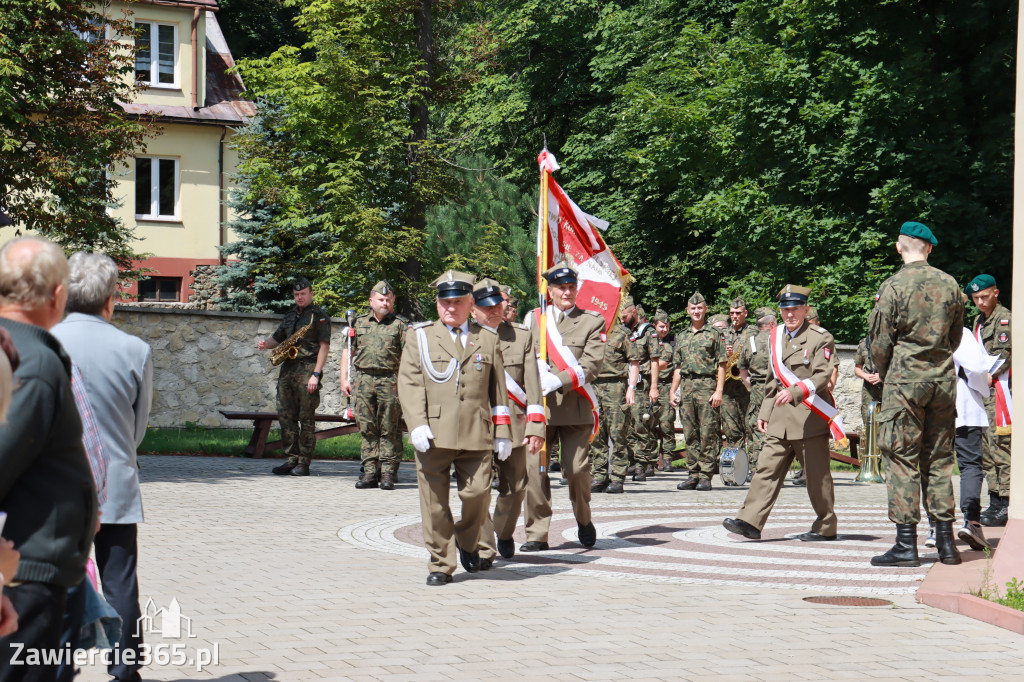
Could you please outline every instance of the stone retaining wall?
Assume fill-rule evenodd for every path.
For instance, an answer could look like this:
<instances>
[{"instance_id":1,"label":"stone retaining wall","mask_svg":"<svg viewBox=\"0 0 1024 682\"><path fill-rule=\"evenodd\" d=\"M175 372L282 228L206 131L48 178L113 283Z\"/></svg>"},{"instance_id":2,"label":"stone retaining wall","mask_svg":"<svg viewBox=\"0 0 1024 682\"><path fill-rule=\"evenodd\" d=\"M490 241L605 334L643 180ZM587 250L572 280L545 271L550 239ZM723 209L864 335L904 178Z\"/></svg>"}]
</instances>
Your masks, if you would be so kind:
<instances>
[{"instance_id":1,"label":"stone retaining wall","mask_svg":"<svg viewBox=\"0 0 1024 682\"><path fill-rule=\"evenodd\" d=\"M149 425L156 427L179 427L191 423L212 427L246 427L245 423L223 419L218 410L251 411L275 411L277 369L270 364L270 353L256 350L257 339L271 336L281 319L279 315L119 305L113 322L122 329L147 341L153 349L155 396ZM837 346L841 362L837 399L845 424L852 431L860 430L860 380L853 375L854 346ZM332 319L332 346L324 374L320 413L338 413L346 403L339 389L339 361L344 338L339 332L344 320Z\"/></svg>"}]
</instances>

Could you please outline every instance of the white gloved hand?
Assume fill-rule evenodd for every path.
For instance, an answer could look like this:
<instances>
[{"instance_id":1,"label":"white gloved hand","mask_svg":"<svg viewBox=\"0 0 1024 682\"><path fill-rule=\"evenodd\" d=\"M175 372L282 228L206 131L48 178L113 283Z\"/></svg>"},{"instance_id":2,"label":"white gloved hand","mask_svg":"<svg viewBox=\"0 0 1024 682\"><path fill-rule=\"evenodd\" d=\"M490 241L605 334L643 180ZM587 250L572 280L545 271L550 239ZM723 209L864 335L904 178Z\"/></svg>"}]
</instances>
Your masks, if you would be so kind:
<instances>
[{"instance_id":1,"label":"white gloved hand","mask_svg":"<svg viewBox=\"0 0 1024 682\"><path fill-rule=\"evenodd\" d=\"M430 439L435 437L428 425L422 425L415 428L410 434L410 441L416 450L425 453L430 447Z\"/></svg>"},{"instance_id":2,"label":"white gloved hand","mask_svg":"<svg viewBox=\"0 0 1024 682\"><path fill-rule=\"evenodd\" d=\"M494 444L494 450L497 454L499 461L506 461L512 453L512 440L505 438L496 438Z\"/></svg>"},{"instance_id":3,"label":"white gloved hand","mask_svg":"<svg viewBox=\"0 0 1024 682\"><path fill-rule=\"evenodd\" d=\"M562 383L556 374L552 373L549 371L542 371L540 374L541 385L544 397L549 394L562 388Z\"/></svg>"}]
</instances>

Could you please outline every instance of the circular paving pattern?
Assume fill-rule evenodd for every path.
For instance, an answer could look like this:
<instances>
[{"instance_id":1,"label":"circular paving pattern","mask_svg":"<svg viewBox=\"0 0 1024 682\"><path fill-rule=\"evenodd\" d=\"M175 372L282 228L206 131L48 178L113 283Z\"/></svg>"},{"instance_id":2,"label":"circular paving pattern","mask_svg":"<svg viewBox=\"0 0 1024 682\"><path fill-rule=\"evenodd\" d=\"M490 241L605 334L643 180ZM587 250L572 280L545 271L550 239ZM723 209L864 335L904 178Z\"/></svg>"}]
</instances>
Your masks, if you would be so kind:
<instances>
[{"instance_id":1,"label":"circular paving pattern","mask_svg":"<svg viewBox=\"0 0 1024 682\"><path fill-rule=\"evenodd\" d=\"M730 585L758 588L773 587L859 595L913 594L935 559L934 551L922 548L922 567L910 569L871 567L870 558L887 550L894 540L894 526L886 520L885 511L876 507L843 507L839 512L840 540L832 542L801 542L792 538L808 530L815 517L809 507L776 505L759 541L749 541L724 529L722 518L735 516L736 506L695 504L603 506L592 511L599 541L593 549L585 549L577 542L577 526L569 509L555 509L549 535L550 551L529 554L519 553L511 560L496 559L494 569L664 583ZM365 549L427 559L418 514L368 520L342 528L337 534L344 541ZM521 524L516 533L517 545L526 540Z\"/></svg>"}]
</instances>

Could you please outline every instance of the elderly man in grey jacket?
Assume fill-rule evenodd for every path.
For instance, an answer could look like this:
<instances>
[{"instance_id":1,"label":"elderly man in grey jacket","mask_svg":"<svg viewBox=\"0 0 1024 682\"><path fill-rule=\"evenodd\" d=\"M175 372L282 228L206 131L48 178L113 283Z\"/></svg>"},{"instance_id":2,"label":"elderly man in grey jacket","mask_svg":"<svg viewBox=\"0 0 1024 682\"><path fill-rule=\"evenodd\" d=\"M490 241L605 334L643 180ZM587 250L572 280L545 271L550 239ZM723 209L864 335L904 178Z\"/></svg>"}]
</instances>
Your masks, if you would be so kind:
<instances>
[{"instance_id":1,"label":"elderly man in grey jacket","mask_svg":"<svg viewBox=\"0 0 1024 682\"><path fill-rule=\"evenodd\" d=\"M105 598L122 617L121 656L111 658L119 664L109 666L109 673L121 681L139 679L138 664L123 665L125 650L134 649L138 658L142 641L136 625L140 616L137 575L137 524L144 520L138 473L137 448L145 435L152 399L152 353L147 342L120 330L110 323L114 311L118 273L117 265L108 256L81 252L71 256L66 319L52 329L82 374L87 394L95 413L102 442L109 455L107 474L107 500L101 507L100 529L95 538L96 556Z\"/></svg>"}]
</instances>

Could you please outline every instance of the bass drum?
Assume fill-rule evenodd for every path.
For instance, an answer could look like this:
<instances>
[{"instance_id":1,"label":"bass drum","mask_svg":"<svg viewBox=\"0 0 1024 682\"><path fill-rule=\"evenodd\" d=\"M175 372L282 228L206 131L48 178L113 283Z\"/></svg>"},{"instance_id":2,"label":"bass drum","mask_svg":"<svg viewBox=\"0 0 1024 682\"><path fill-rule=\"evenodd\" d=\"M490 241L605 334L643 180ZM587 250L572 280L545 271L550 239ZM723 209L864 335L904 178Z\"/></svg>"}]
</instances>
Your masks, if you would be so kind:
<instances>
[{"instance_id":1,"label":"bass drum","mask_svg":"<svg viewBox=\"0 0 1024 682\"><path fill-rule=\"evenodd\" d=\"M748 459L744 449L738 448L723 448L720 459L720 472L723 483L727 486L737 486L745 484L749 468Z\"/></svg>"}]
</instances>

